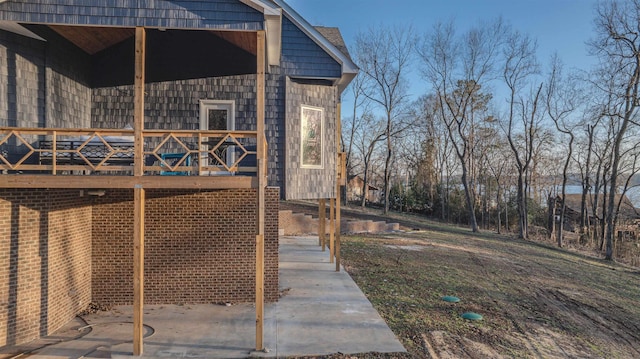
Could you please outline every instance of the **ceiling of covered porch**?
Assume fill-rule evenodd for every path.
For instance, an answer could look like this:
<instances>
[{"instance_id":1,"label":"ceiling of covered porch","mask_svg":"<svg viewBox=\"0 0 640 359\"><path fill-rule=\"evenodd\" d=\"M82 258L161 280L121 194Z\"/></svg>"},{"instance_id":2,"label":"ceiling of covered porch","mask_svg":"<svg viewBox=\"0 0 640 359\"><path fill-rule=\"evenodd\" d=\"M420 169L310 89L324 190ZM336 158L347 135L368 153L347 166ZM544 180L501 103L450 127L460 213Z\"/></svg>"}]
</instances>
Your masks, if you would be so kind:
<instances>
[{"instance_id":1,"label":"ceiling of covered porch","mask_svg":"<svg viewBox=\"0 0 640 359\"><path fill-rule=\"evenodd\" d=\"M88 54L93 55L127 39L132 38L135 34L135 28L96 27L74 26L49 25L49 27ZM206 32L223 39L232 44L256 56L256 36L255 32L232 31L222 31L208 30Z\"/></svg>"},{"instance_id":2,"label":"ceiling of covered porch","mask_svg":"<svg viewBox=\"0 0 640 359\"><path fill-rule=\"evenodd\" d=\"M152 82L248 74L256 73L257 33L250 31L197 30L159 29L147 29L146 62L146 82ZM135 28L49 25L27 25L28 29L47 41L63 39L78 48L89 57L92 70L91 87L99 87L129 85L133 83L133 74Z\"/></svg>"}]
</instances>

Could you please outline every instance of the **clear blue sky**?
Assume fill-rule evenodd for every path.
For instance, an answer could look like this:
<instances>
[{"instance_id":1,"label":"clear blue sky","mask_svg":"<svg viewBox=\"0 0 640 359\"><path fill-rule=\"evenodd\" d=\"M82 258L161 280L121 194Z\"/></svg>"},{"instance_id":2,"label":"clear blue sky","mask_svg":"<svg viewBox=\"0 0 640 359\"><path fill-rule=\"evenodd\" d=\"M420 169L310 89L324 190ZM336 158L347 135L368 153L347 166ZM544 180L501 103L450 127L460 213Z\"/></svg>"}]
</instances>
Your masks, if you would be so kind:
<instances>
[{"instance_id":1,"label":"clear blue sky","mask_svg":"<svg viewBox=\"0 0 640 359\"><path fill-rule=\"evenodd\" d=\"M407 0L284 0L313 25L339 27L346 43L351 50L354 46L356 34L370 27L382 24L388 26L411 24L420 35L428 32L436 22L454 21L460 34L470 26L475 25L482 21L491 21L500 16L516 29L537 39L539 48L538 56L541 64L546 65L551 55L557 51L565 66L587 69L596 61L587 55L585 42L592 37L595 0ZM413 77L411 92L415 98L427 90L417 75Z\"/></svg>"}]
</instances>

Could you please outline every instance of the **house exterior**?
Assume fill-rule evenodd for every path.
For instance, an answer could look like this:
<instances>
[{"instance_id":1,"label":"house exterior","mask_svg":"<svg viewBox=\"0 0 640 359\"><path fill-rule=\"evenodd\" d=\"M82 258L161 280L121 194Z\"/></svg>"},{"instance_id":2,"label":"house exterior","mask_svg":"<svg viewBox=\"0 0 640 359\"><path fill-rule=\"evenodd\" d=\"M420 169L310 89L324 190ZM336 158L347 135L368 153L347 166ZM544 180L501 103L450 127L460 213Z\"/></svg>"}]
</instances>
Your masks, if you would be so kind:
<instances>
[{"instance_id":1,"label":"house exterior","mask_svg":"<svg viewBox=\"0 0 640 359\"><path fill-rule=\"evenodd\" d=\"M363 196L364 180L359 176L352 176L347 183L347 201L361 201ZM380 193L380 188L377 187L371 184L367 184L366 198L364 199L368 202L379 202Z\"/></svg>"},{"instance_id":2,"label":"house exterior","mask_svg":"<svg viewBox=\"0 0 640 359\"><path fill-rule=\"evenodd\" d=\"M615 203L620 203L618 217L617 230L624 232L633 232L633 238L638 229L638 221L640 218L640 212L625 194L621 199L619 194L615 194ZM565 194L565 219L563 227L567 231L580 232L580 218L582 194ZM589 194L586 198L587 214L589 223L592 224L596 223L602 219L602 212L603 198L601 194L598 199L599 204L595 214L593 206L596 199L593 194ZM555 200L556 209L555 210L557 223L559 220L559 214L561 210L561 197L557 196Z\"/></svg>"},{"instance_id":3,"label":"house exterior","mask_svg":"<svg viewBox=\"0 0 640 359\"><path fill-rule=\"evenodd\" d=\"M0 2L0 252L3 257L0 279L0 346L22 343L55 331L94 301L104 305L130 304L134 306L134 355L142 354L142 305L164 303L256 302L256 349L262 349L263 303L278 298L278 200L285 199L335 198L340 179L341 158L338 154L341 93L358 72L335 28L314 28L282 0L120 0L26 0Z\"/></svg>"}]
</instances>

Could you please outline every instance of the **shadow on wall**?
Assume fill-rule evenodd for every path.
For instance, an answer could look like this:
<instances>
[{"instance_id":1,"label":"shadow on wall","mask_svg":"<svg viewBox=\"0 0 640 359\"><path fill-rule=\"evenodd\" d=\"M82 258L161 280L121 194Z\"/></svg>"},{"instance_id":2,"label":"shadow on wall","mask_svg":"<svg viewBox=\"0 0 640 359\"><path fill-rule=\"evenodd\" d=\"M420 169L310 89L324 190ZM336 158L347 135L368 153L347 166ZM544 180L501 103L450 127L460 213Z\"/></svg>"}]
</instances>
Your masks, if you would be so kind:
<instances>
[{"instance_id":1,"label":"shadow on wall","mask_svg":"<svg viewBox=\"0 0 640 359\"><path fill-rule=\"evenodd\" d=\"M0 278L5 278L0 284L0 319L0 346L21 344L45 336L58 329L70 320L80 311L85 309L90 300L91 240L91 222L90 198L77 195L78 191L68 190L26 189L0 189L0 218L5 219L0 227L0 250L7 258L0 266Z\"/></svg>"},{"instance_id":2,"label":"shadow on wall","mask_svg":"<svg viewBox=\"0 0 640 359\"><path fill-rule=\"evenodd\" d=\"M21 218L21 208L27 209L17 201L12 201L10 219L9 272L7 306L7 316L5 345L14 345L24 341L19 335L35 335L37 330L27 330L26 334L19 333L18 328L23 329L26 318L18 318L18 306L29 306L23 302L31 297L24 294L20 295L19 289L26 281L36 280L30 270L37 271L36 267L20 262L21 256L28 248L24 249L20 252L21 231L21 227L27 226L33 222L28 218ZM49 318L48 312L49 302L49 240L48 236L49 218L49 208L43 208L38 211L38 255L40 259L39 278L40 284L38 320L38 328L37 333L41 336L48 336ZM35 316L35 312L26 314L32 320Z\"/></svg>"}]
</instances>

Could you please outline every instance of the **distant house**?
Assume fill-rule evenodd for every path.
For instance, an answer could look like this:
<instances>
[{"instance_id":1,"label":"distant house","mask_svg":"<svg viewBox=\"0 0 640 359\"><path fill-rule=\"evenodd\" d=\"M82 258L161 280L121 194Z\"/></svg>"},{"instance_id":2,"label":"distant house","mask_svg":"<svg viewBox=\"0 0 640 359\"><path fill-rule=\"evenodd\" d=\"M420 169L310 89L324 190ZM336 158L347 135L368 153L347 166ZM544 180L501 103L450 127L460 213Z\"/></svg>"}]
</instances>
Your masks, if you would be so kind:
<instances>
[{"instance_id":1,"label":"distant house","mask_svg":"<svg viewBox=\"0 0 640 359\"><path fill-rule=\"evenodd\" d=\"M580 216L581 206L582 194L566 194L565 199L566 211L564 229L570 231L579 231ZM640 210L634 206L628 197L624 196L621 203L618 221L620 229L625 228L629 225L637 225L637 222L640 218ZM598 199L599 203L596 212L593 211L593 205L596 200L594 194L589 194L586 199L587 213L590 223L602 219L602 205L603 198L601 194ZM556 215L558 216L560 212L560 196L555 203L557 204ZM620 195L616 195L615 199L616 203L620 200Z\"/></svg>"},{"instance_id":2,"label":"distant house","mask_svg":"<svg viewBox=\"0 0 640 359\"><path fill-rule=\"evenodd\" d=\"M363 196L364 181L360 176L353 176L348 180L347 185L347 201L361 201ZM371 184L367 184L367 189L364 193L365 193L365 200L368 202L379 202L380 198L380 188Z\"/></svg>"},{"instance_id":3,"label":"distant house","mask_svg":"<svg viewBox=\"0 0 640 359\"><path fill-rule=\"evenodd\" d=\"M262 303L278 299L278 200L335 198L340 95L359 70L351 60L337 28L315 28L282 0L24 0L0 2L0 219L0 252L6 255L0 273L0 303L0 346L26 342L56 331L92 302L134 305L136 330L141 334L142 303L177 303L256 302L256 349L262 349ZM134 352L141 353L141 339L134 340Z\"/></svg>"}]
</instances>

